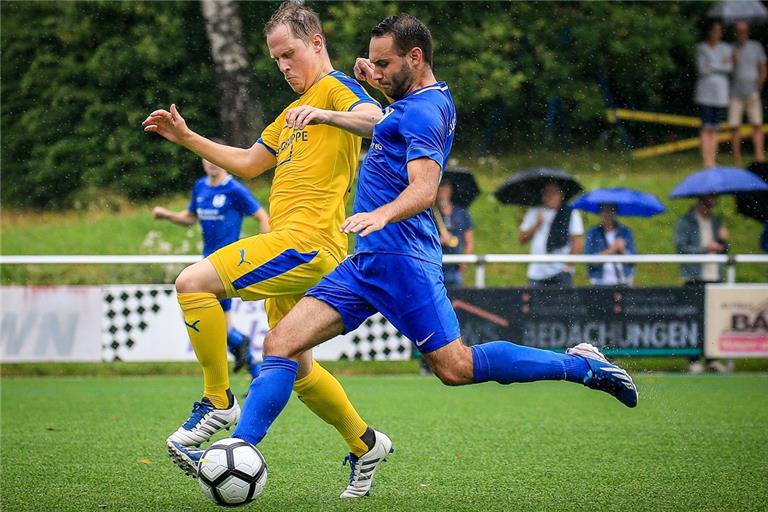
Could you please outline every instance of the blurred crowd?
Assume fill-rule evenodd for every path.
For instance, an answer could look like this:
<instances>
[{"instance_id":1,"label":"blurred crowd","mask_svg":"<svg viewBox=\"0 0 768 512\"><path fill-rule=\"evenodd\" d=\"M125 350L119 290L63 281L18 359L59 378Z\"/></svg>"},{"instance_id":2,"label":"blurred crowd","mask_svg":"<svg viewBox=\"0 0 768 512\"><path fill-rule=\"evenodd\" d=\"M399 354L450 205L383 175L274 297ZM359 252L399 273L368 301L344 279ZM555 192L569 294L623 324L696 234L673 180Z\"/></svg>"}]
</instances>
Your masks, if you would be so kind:
<instances>
[{"instance_id":1,"label":"blurred crowd","mask_svg":"<svg viewBox=\"0 0 768 512\"><path fill-rule=\"evenodd\" d=\"M766 54L762 43L749 39L749 24L744 21L737 21L733 28L734 39L732 43L723 42L724 29L720 21L711 21L707 26L704 40L696 46L696 68L698 74L695 89L695 102L700 108L702 124L700 135L702 160L705 167L716 166L721 124L727 119L727 125L731 135L731 144L735 165L741 165L741 126L745 113L750 129L756 162L764 162L764 143L762 102L760 95L766 81Z\"/></svg>"}]
</instances>

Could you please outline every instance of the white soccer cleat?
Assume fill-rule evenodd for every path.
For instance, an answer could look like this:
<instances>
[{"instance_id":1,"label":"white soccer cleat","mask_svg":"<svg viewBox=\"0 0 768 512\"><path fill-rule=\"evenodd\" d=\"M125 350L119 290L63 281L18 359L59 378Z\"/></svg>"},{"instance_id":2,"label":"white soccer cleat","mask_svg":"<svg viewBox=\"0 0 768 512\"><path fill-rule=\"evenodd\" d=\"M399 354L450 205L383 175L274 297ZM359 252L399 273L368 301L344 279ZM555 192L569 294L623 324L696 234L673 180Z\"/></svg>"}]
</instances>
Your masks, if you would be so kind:
<instances>
[{"instance_id":1,"label":"white soccer cleat","mask_svg":"<svg viewBox=\"0 0 768 512\"><path fill-rule=\"evenodd\" d=\"M167 444L176 443L182 446L198 446L202 443L207 441L216 433L223 429L228 429L239 421L240 414L240 408L235 397L230 395L231 406L226 409L216 409L206 396L199 402L195 402L192 409L192 413L188 420L177 430L167 438Z\"/></svg>"},{"instance_id":2,"label":"white soccer cleat","mask_svg":"<svg viewBox=\"0 0 768 512\"><path fill-rule=\"evenodd\" d=\"M581 357L587 362L589 369L582 384L590 388L606 392L612 395L629 408L636 407L638 400L638 391L630 375L623 369L609 362L597 348L587 343L581 343L566 350L567 354Z\"/></svg>"},{"instance_id":3,"label":"white soccer cleat","mask_svg":"<svg viewBox=\"0 0 768 512\"><path fill-rule=\"evenodd\" d=\"M350 471L349 484L339 497L343 498L358 498L370 495L370 490L373 484L373 478L380 464L387 459L388 455L394 451L391 440L384 433L374 430L375 436L375 442L373 447L366 453L358 457L350 454L345 457L343 464L350 463Z\"/></svg>"}]
</instances>

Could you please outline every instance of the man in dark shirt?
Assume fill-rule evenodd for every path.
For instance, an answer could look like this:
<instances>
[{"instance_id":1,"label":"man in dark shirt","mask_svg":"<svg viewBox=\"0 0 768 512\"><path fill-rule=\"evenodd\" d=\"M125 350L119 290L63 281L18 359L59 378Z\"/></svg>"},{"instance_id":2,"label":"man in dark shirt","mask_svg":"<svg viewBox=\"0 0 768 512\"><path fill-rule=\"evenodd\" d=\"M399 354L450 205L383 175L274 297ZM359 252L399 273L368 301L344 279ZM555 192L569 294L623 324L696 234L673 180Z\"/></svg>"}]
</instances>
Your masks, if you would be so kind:
<instances>
[{"instance_id":1,"label":"man in dark shirt","mask_svg":"<svg viewBox=\"0 0 768 512\"><path fill-rule=\"evenodd\" d=\"M446 230L440 230L441 245L444 254L474 254L473 222L469 213L466 209L454 204L452 200L453 187L450 182L444 181L439 186L437 196L437 205ZM461 286L464 281L464 274L466 270L466 264L443 264L443 272L445 285L449 288Z\"/></svg>"}]
</instances>

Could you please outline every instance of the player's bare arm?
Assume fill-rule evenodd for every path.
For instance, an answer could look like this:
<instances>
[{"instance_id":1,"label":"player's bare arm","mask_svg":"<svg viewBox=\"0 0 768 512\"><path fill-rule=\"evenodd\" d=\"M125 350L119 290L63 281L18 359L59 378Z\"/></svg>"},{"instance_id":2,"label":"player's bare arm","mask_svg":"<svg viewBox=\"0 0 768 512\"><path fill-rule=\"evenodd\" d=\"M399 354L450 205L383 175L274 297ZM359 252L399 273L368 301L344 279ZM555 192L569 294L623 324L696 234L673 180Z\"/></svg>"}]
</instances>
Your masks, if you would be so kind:
<instances>
[{"instance_id":1,"label":"player's bare arm","mask_svg":"<svg viewBox=\"0 0 768 512\"><path fill-rule=\"evenodd\" d=\"M259 222L259 227L260 233L267 233L271 231L271 227L268 214L264 208L260 208L253 214L253 218Z\"/></svg>"},{"instance_id":2,"label":"player's bare arm","mask_svg":"<svg viewBox=\"0 0 768 512\"><path fill-rule=\"evenodd\" d=\"M202 158L211 162L239 177L246 179L254 178L276 165L276 157L260 143L256 143L248 149L238 148L216 143L196 133L189 128L174 103L169 111L162 109L156 110L147 117L142 124L145 132L157 133L165 138L190 150Z\"/></svg>"},{"instance_id":3,"label":"player's bare arm","mask_svg":"<svg viewBox=\"0 0 768 512\"><path fill-rule=\"evenodd\" d=\"M175 212L158 206L153 209L153 218L161 220L168 220L179 225L188 226L195 224L197 221L197 217L193 212L186 210Z\"/></svg>"},{"instance_id":4,"label":"player's bare arm","mask_svg":"<svg viewBox=\"0 0 768 512\"><path fill-rule=\"evenodd\" d=\"M436 198L440 177L440 167L436 162L425 157L408 162L409 185L401 192L395 200L382 206L371 212L362 212L351 216L345 220L340 229L345 233L355 233L363 237L373 232L383 229L387 224L400 221L411 217L431 207Z\"/></svg>"},{"instance_id":5,"label":"player's bare arm","mask_svg":"<svg viewBox=\"0 0 768 512\"><path fill-rule=\"evenodd\" d=\"M325 124L340 128L363 137L371 137L375 125L381 117L382 113L381 108L370 103L363 103L354 107L351 111L345 112L321 109L308 105L302 105L290 110L286 114L286 123L291 129L300 130L308 125Z\"/></svg>"}]
</instances>

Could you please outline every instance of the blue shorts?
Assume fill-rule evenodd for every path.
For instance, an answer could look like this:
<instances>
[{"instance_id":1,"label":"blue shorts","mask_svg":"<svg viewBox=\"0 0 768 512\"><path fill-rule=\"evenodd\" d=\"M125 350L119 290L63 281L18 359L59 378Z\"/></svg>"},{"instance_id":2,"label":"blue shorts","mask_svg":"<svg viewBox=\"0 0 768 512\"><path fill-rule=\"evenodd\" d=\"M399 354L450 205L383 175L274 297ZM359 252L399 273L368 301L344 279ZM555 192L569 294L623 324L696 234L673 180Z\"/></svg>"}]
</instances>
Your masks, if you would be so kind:
<instances>
[{"instance_id":1,"label":"blue shorts","mask_svg":"<svg viewBox=\"0 0 768 512\"><path fill-rule=\"evenodd\" d=\"M433 352L460 337L459 323L447 294L440 265L411 257L393 254L356 254L345 260L305 294L327 303L339 312L343 320L346 332L354 330L370 316L379 311L423 353Z\"/></svg>"},{"instance_id":2,"label":"blue shorts","mask_svg":"<svg viewBox=\"0 0 768 512\"><path fill-rule=\"evenodd\" d=\"M713 129L719 128L720 124L725 120L726 112L726 108L713 106L701 105L701 118L703 127Z\"/></svg>"},{"instance_id":3,"label":"blue shorts","mask_svg":"<svg viewBox=\"0 0 768 512\"><path fill-rule=\"evenodd\" d=\"M220 303L222 308L225 313L229 312L231 309L232 303L232 299L230 298L225 298L227 299L223 299L219 300Z\"/></svg>"}]
</instances>

